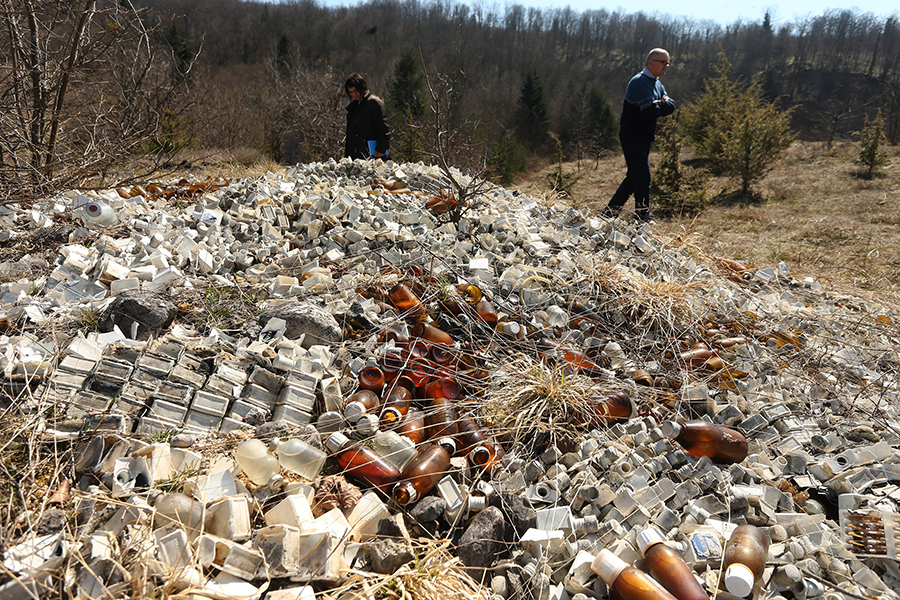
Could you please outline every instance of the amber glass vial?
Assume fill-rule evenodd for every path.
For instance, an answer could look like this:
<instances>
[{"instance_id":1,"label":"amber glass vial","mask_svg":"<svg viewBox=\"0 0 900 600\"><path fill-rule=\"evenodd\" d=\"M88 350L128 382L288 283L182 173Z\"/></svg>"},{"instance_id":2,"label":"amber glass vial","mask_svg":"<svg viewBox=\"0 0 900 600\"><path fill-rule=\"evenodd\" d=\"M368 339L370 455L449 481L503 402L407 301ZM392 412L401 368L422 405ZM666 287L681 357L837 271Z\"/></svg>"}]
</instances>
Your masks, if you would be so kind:
<instances>
[{"instance_id":1,"label":"amber glass vial","mask_svg":"<svg viewBox=\"0 0 900 600\"><path fill-rule=\"evenodd\" d=\"M430 400L428 405L425 409L425 415L426 435L427 439L435 440L441 437L454 437L457 432L456 426L457 416L454 406L450 399L437 397Z\"/></svg>"},{"instance_id":2,"label":"amber glass vial","mask_svg":"<svg viewBox=\"0 0 900 600\"><path fill-rule=\"evenodd\" d=\"M755 584L762 576L765 567L769 543L769 539L762 530L752 525L740 525L733 532L725 548L723 565L724 569L724 575L722 579L724 586L730 593L742 597L750 596Z\"/></svg>"},{"instance_id":3,"label":"amber glass vial","mask_svg":"<svg viewBox=\"0 0 900 600\"><path fill-rule=\"evenodd\" d=\"M411 333L412 337L423 339L429 342L439 344L443 344L448 346L452 345L453 341L452 337L441 329L428 323L421 321L416 324Z\"/></svg>"},{"instance_id":4,"label":"amber glass vial","mask_svg":"<svg viewBox=\"0 0 900 600\"><path fill-rule=\"evenodd\" d=\"M425 312L425 308L421 301L410 288L403 283L398 283L389 291L388 296L390 300L399 311L417 318L423 316Z\"/></svg>"},{"instance_id":5,"label":"amber glass vial","mask_svg":"<svg viewBox=\"0 0 900 600\"><path fill-rule=\"evenodd\" d=\"M372 412L377 408L380 403L380 399L373 390L363 389L350 396L344 409L344 415L349 421L354 422L364 414Z\"/></svg>"},{"instance_id":6,"label":"amber glass vial","mask_svg":"<svg viewBox=\"0 0 900 600\"><path fill-rule=\"evenodd\" d=\"M614 596L622 600L678 600L660 584L647 574L640 570L631 566L607 549L603 549L598 553L591 566L592 570L607 584L610 590L610 597Z\"/></svg>"},{"instance_id":7,"label":"amber glass vial","mask_svg":"<svg viewBox=\"0 0 900 600\"><path fill-rule=\"evenodd\" d=\"M655 528L651 527L640 532L637 536L637 543L645 558L650 575L668 591L679 600L709 600L709 596L703 589L690 568L676 551L664 543L665 539Z\"/></svg>"},{"instance_id":8,"label":"amber glass vial","mask_svg":"<svg viewBox=\"0 0 900 600\"><path fill-rule=\"evenodd\" d=\"M404 436L411 440L415 445L419 445L426 440L426 427L424 414L419 411L410 411L405 417L396 431L400 435Z\"/></svg>"},{"instance_id":9,"label":"amber glass vial","mask_svg":"<svg viewBox=\"0 0 900 600\"><path fill-rule=\"evenodd\" d=\"M352 441L340 432L335 432L326 440L325 445L335 456L336 461L343 470L345 474L374 486L384 491L401 477L398 469L390 463L382 458L370 448Z\"/></svg>"},{"instance_id":10,"label":"amber glass vial","mask_svg":"<svg viewBox=\"0 0 900 600\"><path fill-rule=\"evenodd\" d=\"M604 399L589 401L576 421L577 425L586 424L593 427L603 424L609 425L626 421L631 418L634 411L633 403L628 395L623 392L617 392Z\"/></svg>"},{"instance_id":11,"label":"amber glass vial","mask_svg":"<svg viewBox=\"0 0 900 600\"><path fill-rule=\"evenodd\" d=\"M695 420L678 424L671 421L664 423L664 433L674 433L666 436L675 439L686 452L697 458L707 456L714 462L720 464L740 463L745 459L748 453L748 444L746 438L738 431L700 420Z\"/></svg>"},{"instance_id":12,"label":"amber glass vial","mask_svg":"<svg viewBox=\"0 0 900 600\"><path fill-rule=\"evenodd\" d=\"M428 444L420 450L418 455L406 466L400 476L400 480L393 488L392 497L397 504L402 506L416 502L437 485L438 481L447 473L450 465L450 455L445 448L437 444Z\"/></svg>"}]
</instances>

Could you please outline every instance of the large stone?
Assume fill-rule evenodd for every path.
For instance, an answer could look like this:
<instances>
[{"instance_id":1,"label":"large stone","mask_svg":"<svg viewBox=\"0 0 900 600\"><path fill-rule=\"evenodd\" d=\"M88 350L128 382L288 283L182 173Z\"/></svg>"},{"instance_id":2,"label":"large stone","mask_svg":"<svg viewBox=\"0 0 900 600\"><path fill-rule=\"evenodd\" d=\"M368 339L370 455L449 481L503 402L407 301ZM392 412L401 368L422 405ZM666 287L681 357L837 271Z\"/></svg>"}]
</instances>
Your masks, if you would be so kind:
<instances>
[{"instance_id":1,"label":"large stone","mask_svg":"<svg viewBox=\"0 0 900 600\"><path fill-rule=\"evenodd\" d=\"M431 523L436 521L442 517L446 508L446 503L442 498L435 496L426 496L412 507L409 511L410 518L415 522L421 524Z\"/></svg>"},{"instance_id":2,"label":"large stone","mask_svg":"<svg viewBox=\"0 0 900 600\"><path fill-rule=\"evenodd\" d=\"M305 349L317 344L328 345L342 342L342 330L336 319L328 312L314 304L292 301L273 307L259 316L258 322L263 328L271 318L280 318L286 322L285 337L289 339L296 340L305 335L302 345Z\"/></svg>"},{"instance_id":3,"label":"large stone","mask_svg":"<svg viewBox=\"0 0 900 600\"><path fill-rule=\"evenodd\" d=\"M489 505L501 511L508 526L506 530L507 534L507 541L512 542L517 536L521 536L529 529L535 527L536 519L536 513L529 501L522 497L504 492L489 496Z\"/></svg>"},{"instance_id":4,"label":"large stone","mask_svg":"<svg viewBox=\"0 0 900 600\"><path fill-rule=\"evenodd\" d=\"M158 297L132 292L124 292L117 297L101 316L98 327L101 332L111 332L116 325L126 337L138 340L146 340L162 331L171 325L177 313L176 307L171 303Z\"/></svg>"},{"instance_id":5,"label":"large stone","mask_svg":"<svg viewBox=\"0 0 900 600\"><path fill-rule=\"evenodd\" d=\"M366 554L367 560L372 571L382 574L389 574L393 573L403 565L413 560L414 556L410 544L405 541L397 541L389 539L380 539L372 542L366 547Z\"/></svg>"},{"instance_id":6,"label":"large stone","mask_svg":"<svg viewBox=\"0 0 900 600\"><path fill-rule=\"evenodd\" d=\"M470 572L479 580L506 546L504 542L506 526L503 513L497 507L488 507L476 516L460 539L458 549L458 555L463 564L470 568Z\"/></svg>"}]
</instances>

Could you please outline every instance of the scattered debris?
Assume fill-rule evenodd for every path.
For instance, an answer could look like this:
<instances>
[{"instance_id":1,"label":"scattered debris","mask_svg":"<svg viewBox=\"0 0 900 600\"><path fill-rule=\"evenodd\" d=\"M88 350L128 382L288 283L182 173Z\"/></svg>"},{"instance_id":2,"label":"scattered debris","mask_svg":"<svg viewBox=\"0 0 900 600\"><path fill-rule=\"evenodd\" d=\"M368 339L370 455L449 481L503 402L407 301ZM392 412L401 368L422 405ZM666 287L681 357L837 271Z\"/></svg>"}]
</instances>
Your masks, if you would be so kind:
<instances>
[{"instance_id":1,"label":"scattered debris","mask_svg":"<svg viewBox=\"0 0 900 600\"><path fill-rule=\"evenodd\" d=\"M796 281L785 264L760 268L665 243L648 226L602 219L497 188L487 190L457 223L448 221L446 185L436 167L331 160L251 180L70 193L31 207L0 206L4 262L0 263L5 471L1 598L66 597L293 598L517 598L586 600L633 576L647 546L664 543L677 550L705 594L788 598L900 598L897 536L900 529L900 437L898 433L898 315L858 299L831 295L813 280ZM743 564L731 540L734 532L764 540L761 563ZM34 229L66 232L58 246L38 242ZM11 255L10 246L28 238L34 251Z\"/></svg>"}]
</instances>

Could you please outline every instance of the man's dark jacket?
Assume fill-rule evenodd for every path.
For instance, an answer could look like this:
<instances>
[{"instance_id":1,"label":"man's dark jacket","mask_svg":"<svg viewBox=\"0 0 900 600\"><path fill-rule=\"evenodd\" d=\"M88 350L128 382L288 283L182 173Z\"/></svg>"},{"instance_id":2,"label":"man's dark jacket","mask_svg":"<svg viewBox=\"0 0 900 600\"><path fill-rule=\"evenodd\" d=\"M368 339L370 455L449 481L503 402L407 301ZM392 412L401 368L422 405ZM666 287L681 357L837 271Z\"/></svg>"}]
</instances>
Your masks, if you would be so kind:
<instances>
[{"instance_id":1,"label":"man's dark jacket","mask_svg":"<svg viewBox=\"0 0 900 600\"><path fill-rule=\"evenodd\" d=\"M367 92L360 101L352 101L347 107L347 127L345 147L345 156L356 159L370 157L368 140L376 140L376 152L388 153L391 136L387 120L387 115L384 103L380 98Z\"/></svg>"}]
</instances>

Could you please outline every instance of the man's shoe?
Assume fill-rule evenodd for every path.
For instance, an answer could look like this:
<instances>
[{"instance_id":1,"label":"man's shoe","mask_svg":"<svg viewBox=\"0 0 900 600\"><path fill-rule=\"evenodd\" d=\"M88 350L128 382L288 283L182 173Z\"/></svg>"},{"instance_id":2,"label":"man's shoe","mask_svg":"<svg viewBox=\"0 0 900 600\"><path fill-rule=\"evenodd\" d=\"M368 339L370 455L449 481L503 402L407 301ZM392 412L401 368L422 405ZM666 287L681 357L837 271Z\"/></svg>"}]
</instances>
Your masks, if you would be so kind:
<instances>
[{"instance_id":1,"label":"man's shoe","mask_svg":"<svg viewBox=\"0 0 900 600\"><path fill-rule=\"evenodd\" d=\"M652 212L648 211L644 212L643 211L635 213L635 217L636 221L641 222L645 222L647 223L655 221L655 216Z\"/></svg>"}]
</instances>

